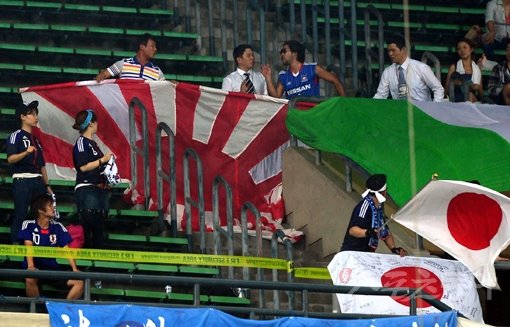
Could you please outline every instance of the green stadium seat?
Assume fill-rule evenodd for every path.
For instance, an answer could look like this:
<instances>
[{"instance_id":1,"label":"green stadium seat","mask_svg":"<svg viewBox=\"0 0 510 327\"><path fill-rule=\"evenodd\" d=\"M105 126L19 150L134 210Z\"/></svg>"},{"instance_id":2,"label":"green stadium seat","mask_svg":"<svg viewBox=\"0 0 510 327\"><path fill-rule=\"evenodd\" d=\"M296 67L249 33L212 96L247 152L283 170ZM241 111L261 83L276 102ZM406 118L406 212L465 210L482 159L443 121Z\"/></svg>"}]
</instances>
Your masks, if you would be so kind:
<instances>
[{"instance_id":1,"label":"green stadium seat","mask_svg":"<svg viewBox=\"0 0 510 327\"><path fill-rule=\"evenodd\" d=\"M93 287L90 289L90 293L93 295L105 296L112 297L124 297L126 292L122 289L114 288L107 288L103 287L99 288Z\"/></svg>"},{"instance_id":2,"label":"green stadium seat","mask_svg":"<svg viewBox=\"0 0 510 327\"><path fill-rule=\"evenodd\" d=\"M36 1L35 1L25 1L25 6L31 8L37 8L50 9L54 9L58 10L62 8L62 4L57 2Z\"/></svg>"},{"instance_id":3,"label":"green stadium seat","mask_svg":"<svg viewBox=\"0 0 510 327\"><path fill-rule=\"evenodd\" d=\"M36 49L37 51L42 52L55 53L68 54L72 54L74 53L74 49L72 48L58 47L42 46L38 46Z\"/></svg>"},{"instance_id":4,"label":"green stadium seat","mask_svg":"<svg viewBox=\"0 0 510 327\"><path fill-rule=\"evenodd\" d=\"M98 12L102 9L100 8L102 7L88 4L81 4L65 3L64 5L64 9L80 11Z\"/></svg>"},{"instance_id":5,"label":"green stadium seat","mask_svg":"<svg viewBox=\"0 0 510 327\"><path fill-rule=\"evenodd\" d=\"M155 15L163 15L173 16L174 14L175 13L171 10L166 9L150 8L139 8L139 12L140 14Z\"/></svg>"},{"instance_id":6,"label":"green stadium seat","mask_svg":"<svg viewBox=\"0 0 510 327\"><path fill-rule=\"evenodd\" d=\"M94 270L98 269L99 270L113 270L129 272L133 272L135 269L135 264L130 262L103 261L97 260L96 260L94 261L93 262L93 266Z\"/></svg>"},{"instance_id":7,"label":"green stadium seat","mask_svg":"<svg viewBox=\"0 0 510 327\"><path fill-rule=\"evenodd\" d=\"M153 264L144 264L140 263L135 265L135 268L137 272L146 273L177 273L179 270L178 266L173 265Z\"/></svg>"},{"instance_id":8,"label":"green stadium seat","mask_svg":"<svg viewBox=\"0 0 510 327\"><path fill-rule=\"evenodd\" d=\"M131 14L135 15L138 14L138 10L135 8L125 7L107 6L103 6L102 9L103 12L116 13Z\"/></svg>"},{"instance_id":9,"label":"green stadium seat","mask_svg":"<svg viewBox=\"0 0 510 327\"><path fill-rule=\"evenodd\" d=\"M219 62L219 63L223 62L223 58L222 57L214 56L207 56L191 55L187 55L188 59L193 61L212 62ZM159 59L159 55L158 53L158 57Z\"/></svg>"},{"instance_id":10,"label":"green stadium seat","mask_svg":"<svg viewBox=\"0 0 510 327\"><path fill-rule=\"evenodd\" d=\"M15 109L7 108L2 108L1 110L0 108L0 113L1 115L5 115L14 116L15 114Z\"/></svg>"},{"instance_id":11,"label":"green stadium seat","mask_svg":"<svg viewBox=\"0 0 510 327\"><path fill-rule=\"evenodd\" d=\"M158 217L158 212L156 211L141 210L129 209L120 209L115 213L119 216L129 216L142 217L153 218Z\"/></svg>"},{"instance_id":12,"label":"green stadium seat","mask_svg":"<svg viewBox=\"0 0 510 327\"><path fill-rule=\"evenodd\" d=\"M53 31L73 32L79 32L83 33L87 31L87 27L86 26L66 25L52 24L49 28Z\"/></svg>"},{"instance_id":13,"label":"green stadium seat","mask_svg":"<svg viewBox=\"0 0 510 327\"><path fill-rule=\"evenodd\" d=\"M134 242L140 242L144 243L147 242L147 236L143 235L127 234L123 234L109 233L107 238L111 241L115 241Z\"/></svg>"},{"instance_id":14,"label":"green stadium seat","mask_svg":"<svg viewBox=\"0 0 510 327\"><path fill-rule=\"evenodd\" d=\"M186 238L179 238L160 236L148 236L148 241L151 243L158 243L168 245L187 245L188 243L188 239Z\"/></svg>"},{"instance_id":15,"label":"green stadium seat","mask_svg":"<svg viewBox=\"0 0 510 327\"><path fill-rule=\"evenodd\" d=\"M167 295L168 294L163 291L156 291L138 290L134 290L126 289L124 290L126 298L127 297L133 297L148 300L156 300L163 301L167 299Z\"/></svg>"},{"instance_id":16,"label":"green stadium seat","mask_svg":"<svg viewBox=\"0 0 510 327\"><path fill-rule=\"evenodd\" d=\"M211 304L222 305L226 305L224 304L231 305L247 305L251 304L251 303L250 299L246 298L242 298L231 296L216 296L210 295L209 298Z\"/></svg>"},{"instance_id":17,"label":"green stadium seat","mask_svg":"<svg viewBox=\"0 0 510 327\"><path fill-rule=\"evenodd\" d=\"M12 23L12 28L17 29L37 30L39 31L44 30L48 30L50 29L50 25L46 24L39 24L19 23L14 23L13 25Z\"/></svg>"},{"instance_id":18,"label":"green stadium seat","mask_svg":"<svg viewBox=\"0 0 510 327\"><path fill-rule=\"evenodd\" d=\"M179 271L181 274L200 275L207 275L211 276L220 274L219 273L219 269L216 268L206 267L186 266L182 265L184 266L179 266Z\"/></svg>"}]
</instances>

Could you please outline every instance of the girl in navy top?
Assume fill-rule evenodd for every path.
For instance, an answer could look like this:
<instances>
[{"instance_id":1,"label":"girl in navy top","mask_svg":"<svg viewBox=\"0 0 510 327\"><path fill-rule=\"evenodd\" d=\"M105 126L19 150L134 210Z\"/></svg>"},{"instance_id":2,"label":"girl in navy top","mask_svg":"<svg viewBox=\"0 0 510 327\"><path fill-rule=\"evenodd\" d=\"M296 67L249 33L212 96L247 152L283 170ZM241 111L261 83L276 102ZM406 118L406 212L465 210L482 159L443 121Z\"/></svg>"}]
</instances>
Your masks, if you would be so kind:
<instances>
[{"instance_id":1,"label":"girl in navy top","mask_svg":"<svg viewBox=\"0 0 510 327\"><path fill-rule=\"evenodd\" d=\"M79 112L76 116L73 128L79 131L81 135L78 139L73 149L73 162L77 173L75 191L76 203L80 220L83 226L85 242L84 246L87 248L102 248L104 241L104 227L109 208L109 191L106 179L102 173L105 165L110 160L112 153L103 154L93 139L93 135L96 134L98 126L96 113L92 110L88 109Z\"/></svg>"},{"instance_id":2,"label":"girl in navy top","mask_svg":"<svg viewBox=\"0 0 510 327\"><path fill-rule=\"evenodd\" d=\"M32 133L33 128L37 126L38 120L38 101L33 101L27 104L23 103L18 106L16 110L16 115L21 123L21 128L9 135L6 143L7 159L9 165L12 173L13 183L14 215L11 226L11 239L12 243L18 243L18 233L21 227L22 222L26 219L30 202L33 197L47 192L52 193L48 180L43 153L43 149L38 139Z\"/></svg>"}]
</instances>

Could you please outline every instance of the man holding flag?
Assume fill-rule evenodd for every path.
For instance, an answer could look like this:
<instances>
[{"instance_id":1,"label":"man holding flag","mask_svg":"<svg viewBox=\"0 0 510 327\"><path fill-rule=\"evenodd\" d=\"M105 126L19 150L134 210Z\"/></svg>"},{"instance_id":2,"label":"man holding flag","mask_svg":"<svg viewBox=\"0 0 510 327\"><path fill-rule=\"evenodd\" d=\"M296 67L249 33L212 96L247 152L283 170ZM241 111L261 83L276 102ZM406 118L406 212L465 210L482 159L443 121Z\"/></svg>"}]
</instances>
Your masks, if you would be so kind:
<instances>
[{"instance_id":1,"label":"man holding flag","mask_svg":"<svg viewBox=\"0 0 510 327\"><path fill-rule=\"evenodd\" d=\"M384 222L384 209L383 205L386 199L387 186L386 182L387 178L385 174L376 174L369 177L366 183L367 190L362 195L364 199L357 204L352 213L342 246L340 251L350 251L373 252L377 249L379 240L383 240L392 253L402 256L407 255L407 251L400 247L396 247L393 237Z\"/></svg>"}]
</instances>

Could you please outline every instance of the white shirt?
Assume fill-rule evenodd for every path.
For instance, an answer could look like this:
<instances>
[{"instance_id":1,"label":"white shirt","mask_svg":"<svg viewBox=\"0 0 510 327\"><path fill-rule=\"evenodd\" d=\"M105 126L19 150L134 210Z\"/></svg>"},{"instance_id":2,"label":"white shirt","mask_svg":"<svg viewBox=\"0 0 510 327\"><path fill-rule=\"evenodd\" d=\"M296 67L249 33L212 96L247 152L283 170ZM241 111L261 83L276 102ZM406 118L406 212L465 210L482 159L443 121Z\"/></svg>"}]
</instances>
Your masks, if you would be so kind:
<instances>
[{"instance_id":1,"label":"white shirt","mask_svg":"<svg viewBox=\"0 0 510 327\"><path fill-rule=\"evenodd\" d=\"M242 83L245 79L244 73L247 72L239 68L233 72L226 76L223 80L222 86L222 90L237 92L240 92L240 88ZM250 78L254 86L255 90L255 94L263 95L267 95L267 86L265 78L262 73L249 70Z\"/></svg>"},{"instance_id":2,"label":"white shirt","mask_svg":"<svg viewBox=\"0 0 510 327\"><path fill-rule=\"evenodd\" d=\"M503 2L502 0L492 0L487 3L485 15L485 23L490 22L488 21L493 21L495 25L495 40L500 41L504 38L510 36L510 26L506 24L504 9Z\"/></svg>"},{"instance_id":3,"label":"white shirt","mask_svg":"<svg viewBox=\"0 0 510 327\"><path fill-rule=\"evenodd\" d=\"M434 95L434 102L442 102L444 97L444 89L441 84L428 65L413 59L407 58L402 65L406 78L406 82L408 89L408 98L417 101L432 101L430 90ZM398 65L394 63L384 70L376 93L373 98L376 99L387 99L390 93L393 99L398 99Z\"/></svg>"}]
</instances>

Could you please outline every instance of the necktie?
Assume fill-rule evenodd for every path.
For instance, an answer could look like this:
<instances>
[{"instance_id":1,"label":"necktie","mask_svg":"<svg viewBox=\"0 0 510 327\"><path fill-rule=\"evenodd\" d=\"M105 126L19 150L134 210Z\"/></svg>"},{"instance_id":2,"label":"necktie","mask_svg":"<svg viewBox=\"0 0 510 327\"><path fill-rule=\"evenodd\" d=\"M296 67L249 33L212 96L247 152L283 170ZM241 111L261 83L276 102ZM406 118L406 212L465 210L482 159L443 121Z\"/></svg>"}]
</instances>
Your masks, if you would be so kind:
<instances>
[{"instance_id":1,"label":"necktie","mask_svg":"<svg viewBox=\"0 0 510 327\"><path fill-rule=\"evenodd\" d=\"M405 76L403 67L400 64L398 67L398 95L399 99L407 99L408 91Z\"/></svg>"},{"instance_id":2,"label":"necktie","mask_svg":"<svg viewBox=\"0 0 510 327\"><path fill-rule=\"evenodd\" d=\"M247 89L247 93L253 94L255 93L255 89L253 84L251 80L250 79L250 73L244 73Z\"/></svg>"}]
</instances>

